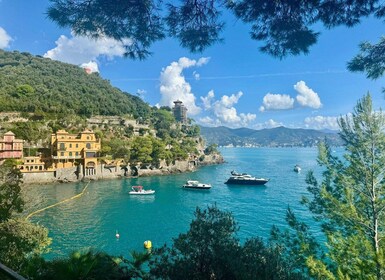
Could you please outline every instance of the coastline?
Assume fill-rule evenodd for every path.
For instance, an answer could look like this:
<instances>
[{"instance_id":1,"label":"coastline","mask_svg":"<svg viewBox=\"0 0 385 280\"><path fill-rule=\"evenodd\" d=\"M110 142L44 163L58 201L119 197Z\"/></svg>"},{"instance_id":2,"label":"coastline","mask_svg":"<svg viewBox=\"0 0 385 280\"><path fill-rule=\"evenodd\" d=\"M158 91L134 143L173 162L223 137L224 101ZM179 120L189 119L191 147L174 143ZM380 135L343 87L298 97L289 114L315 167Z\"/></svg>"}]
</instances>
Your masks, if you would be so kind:
<instances>
[{"instance_id":1,"label":"coastline","mask_svg":"<svg viewBox=\"0 0 385 280\"><path fill-rule=\"evenodd\" d=\"M167 165L163 160L158 168L152 166L141 169L139 165L135 166L122 166L102 164L97 164L93 172L90 173L81 166L67 168L63 168L48 172L37 172L23 173L23 185L37 185L55 183L65 183L85 181L96 180L103 180L125 178L132 178L152 176L159 176L191 172L196 171L199 167L204 166L220 164L225 163L221 154L214 154L205 156L203 160L188 160L176 161L172 164Z\"/></svg>"}]
</instances>

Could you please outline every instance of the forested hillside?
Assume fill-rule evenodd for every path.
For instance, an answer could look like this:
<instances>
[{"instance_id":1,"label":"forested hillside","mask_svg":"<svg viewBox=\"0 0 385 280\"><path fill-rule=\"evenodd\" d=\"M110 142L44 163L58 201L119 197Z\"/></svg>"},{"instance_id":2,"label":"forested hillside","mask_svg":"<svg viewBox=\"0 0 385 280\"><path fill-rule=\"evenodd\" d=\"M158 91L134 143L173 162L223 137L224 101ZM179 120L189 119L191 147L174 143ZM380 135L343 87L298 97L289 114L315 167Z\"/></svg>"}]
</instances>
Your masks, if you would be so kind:
<instances>
[{"instance_id":1,"label":"forested hillside","mask_svg":"<svg viewBox=\"0 0 385 280\"><path fill-rule=\"evenodd\" d=\"M255 130L246 128L233 129L221 126L223 127L210 128L206 127L201 127L201 133L208 143L215 143L221 146L261 146L274 147L287 146L285 147L294 146L315 146L321 141L325 140L333 146L339 146L343 143L337 133L327 133L320 131L308 129L292 129L283 127L279 127L270 129Z\"/></svg>"},{"instance_id":2,"label":"forested hillside","mask_svg":"<svg viewBox=\"0 0 385 280\"><path fill-rule=\"evenodd\" d=\"M201 158L204 143L200 137L199 127L195 125L181 126L175 119L170 108L166 107L158 108L150 106L139 98L131 95L111 86L108 80L104 80L97 74L87 74L82 68L45 58L37 57L27 53L7 52L0 50L0 135L8 131L14 132L16 137L25 140L25 154L34 155L49 147L51 134L61 129L75 134L87 129L92 129L102 141L100 156L108 158L122 158L134 163L157 164L162 160L169 162L194 157Z\"/></svg>"},{"instance_id":3,"label":"forested hillside","mask_svg":"<svg viewBox=\"0 0 385 280\"><path fill-rule=\"evenodd\" d=\"M100 115L115 115L130 114L135 118L148 116L151 108L138 97L127 94L116 88L112 87L108 81L102 79L97 73L87 74L83 69L76 66L52 60L47 58L37 57L27 53L12 52L8 52L0 50L0 112L43 112L47 114L61 115L74 114L83 116Z\"/></svg>"}]
</instances>

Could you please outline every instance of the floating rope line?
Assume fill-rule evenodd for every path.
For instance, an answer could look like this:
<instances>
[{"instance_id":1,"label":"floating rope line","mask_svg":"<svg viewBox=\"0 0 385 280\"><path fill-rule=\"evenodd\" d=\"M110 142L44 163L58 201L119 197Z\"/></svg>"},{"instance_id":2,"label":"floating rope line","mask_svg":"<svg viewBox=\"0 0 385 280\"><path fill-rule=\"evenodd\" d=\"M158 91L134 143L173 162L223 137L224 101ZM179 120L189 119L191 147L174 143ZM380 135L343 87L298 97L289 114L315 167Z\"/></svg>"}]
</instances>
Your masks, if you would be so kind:
<instances>
[{"instance_id":1,"label":"floating rope line","mask_svg":"<svg viewBox=\"0 0 385 280\"><path fill-rule=\"evenodd\" d=\"M82 191L82 192L74 196L56 203L52 205L48 206L33 212L29 214L26 218L27 219L28 219L36 214L37 214L46 210L52 208L69 201L80 197L82 196L88 187L90 181L89 181Z\"/></svg>"}]
</instances>

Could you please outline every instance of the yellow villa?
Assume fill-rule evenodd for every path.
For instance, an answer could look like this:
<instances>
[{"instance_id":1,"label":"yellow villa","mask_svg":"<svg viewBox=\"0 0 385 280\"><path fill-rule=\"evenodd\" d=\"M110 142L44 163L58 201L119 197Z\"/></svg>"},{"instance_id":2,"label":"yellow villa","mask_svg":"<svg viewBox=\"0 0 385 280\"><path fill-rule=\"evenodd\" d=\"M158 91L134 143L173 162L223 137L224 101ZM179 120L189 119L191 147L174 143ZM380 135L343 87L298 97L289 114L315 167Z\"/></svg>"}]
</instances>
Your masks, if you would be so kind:
<instances>
[{"instance_id":1,"label":"yellow villa","mask_svg":"<svg viewBox=\"0 0 385 280\"><path fill-rule=\"evenodd\" d=\"M51 151L53 164L54 168L67 168L82 165L86 170L87 175L92 175L97 164L97 155L101 148L101 140L96 138L94 131L86 130L78 134L70 134L64 130L58 130L57 132L51 135Z\"/></svg>"},{"instance_id":2,"label":"yellow villa","mask_svg":"<svg viewBox=\"0 0 385 280\"><path fill-rule=\"evenodd\" d=\"M52 172L55 170L51 167L47 168L47 164L43 161L42 160L41 155L39 156L31 156L25 157L21 160L22 162L23 163L17 166L23 174L24 173L33 173L44 172L48 172L48 171Z\"/></svg>"}]
</instances>

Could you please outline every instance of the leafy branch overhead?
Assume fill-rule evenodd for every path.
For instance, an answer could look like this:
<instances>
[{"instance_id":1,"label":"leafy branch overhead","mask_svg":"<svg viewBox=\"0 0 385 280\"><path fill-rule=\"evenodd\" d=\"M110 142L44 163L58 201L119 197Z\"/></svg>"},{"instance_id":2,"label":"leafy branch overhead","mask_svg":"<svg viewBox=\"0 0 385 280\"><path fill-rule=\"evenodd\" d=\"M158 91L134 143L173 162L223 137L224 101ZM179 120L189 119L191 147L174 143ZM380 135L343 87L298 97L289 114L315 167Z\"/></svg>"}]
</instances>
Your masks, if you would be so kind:
<instances>
[{"instance_id":1,"label":"leafy branch overhead","mask_svg":"<svg viewBox=\"0 0 385 280\"><path fill-rule=\"evenodd\" d=\"M221 17L226 10L232 12L236 17L251 27L250 35L253 40L261 41L260 51L281 59L291 55L307 54L311 46L315 44L320 34L316 29L322 25L328 29L343 25L349 27L359 24L362 19L372 15L380 19L385 17L385 2L378 0L342 0L338 1L320 0L303 1L299 0L281 0L277 1L265 0L182 0L178 1L179 5L174 5L177 1L143 0L120 1L116 0L51 0L52 4L48 10L48 17L63 27L70 27L75 34L98 38L106 36L123 42L126 49L126 56L133 59L146 59L151 53L150 49L152 44L169 36L177 39L182 47L186 48L192 52L201 52L214 44L223 41L221 35L225 26L224 18Z\"/></svg>"}]
</instances>

